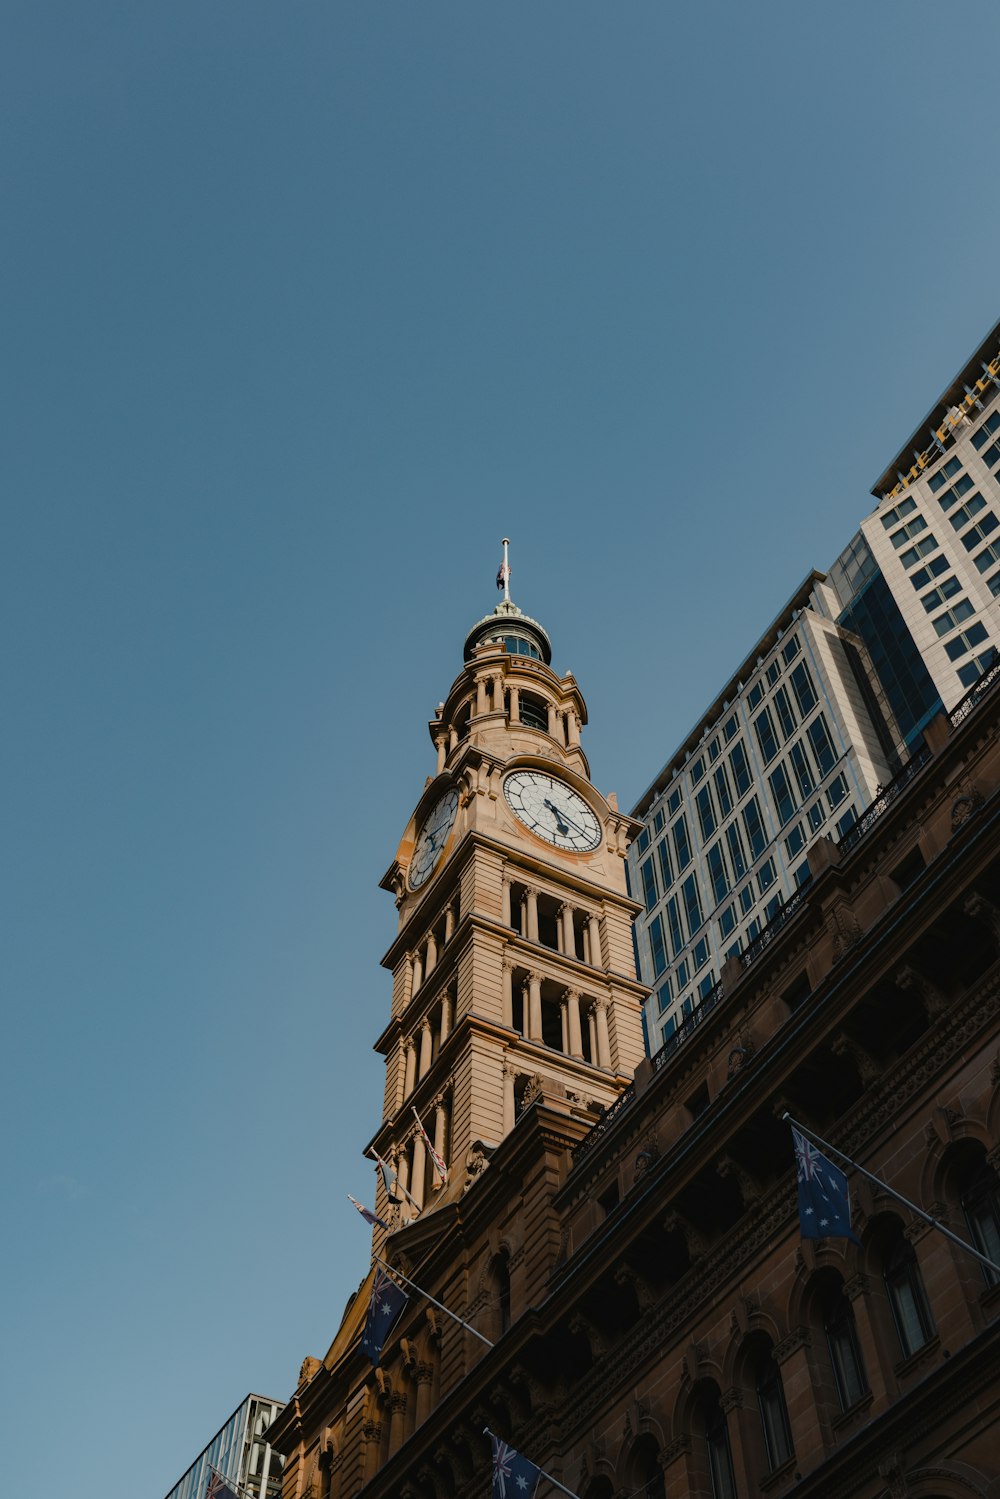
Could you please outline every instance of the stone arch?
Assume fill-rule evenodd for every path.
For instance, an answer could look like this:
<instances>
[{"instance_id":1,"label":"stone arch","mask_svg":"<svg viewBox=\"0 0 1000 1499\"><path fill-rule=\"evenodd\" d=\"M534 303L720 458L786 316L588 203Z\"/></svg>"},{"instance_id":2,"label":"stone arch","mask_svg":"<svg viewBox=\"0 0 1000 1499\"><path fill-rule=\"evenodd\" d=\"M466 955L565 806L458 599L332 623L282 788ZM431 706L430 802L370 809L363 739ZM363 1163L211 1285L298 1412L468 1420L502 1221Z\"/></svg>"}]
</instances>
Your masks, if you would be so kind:
<instances>
[{"instance_id":1,"label":"stone arch","mask_svg":"<svg viewBox=\"0 0 1000 1499\"><path fill-rule=\"evenodd\" d=\"M905 1475L908 1499L1000 1499L1000 1477L990 1477L966 1464L945 1459L938 1463L908 1471Z\"/></svg>"},{"instance_id":2,"label":"stone arch","mask_svg":"<svg viewBox=\"0 0 1000 1499\"><path fill-rule=\"evenodd\" d=\"M753 1346L761 1339L768 1340L773 1348L779 1345L787 1335L787 1329L779 1323L770 1306L766 1308L760 1305L749 1308L743 1302L738 1307L734 1307L730 1323L730 1336L724 1352L722 1364L724 1381L724 1390L740 1383L748 1342Z\"/></svg>"},{"instance_id":3,"label":"stone arch","mask_svg":"<svg viewBox=\"0 0 1000 1499\"><path fill-rule=\"evenodd\" d=\"M815 1293L815 1280L820 1271L835 1270L846 1283L857 1270L857 1248L846 1240L820 1240L816 1241L803 1241L800 1252L796 1256L796 1271L789 1291L786 1308L786 1323L789 1328L803 1327L810 1323L811 1304Z\"/></svg>"},{"instance_id":4,"label":"stone arch","mask_svg":"<svg viewBox=\"0 0 1000 1499\"><path fill-rule=\"evenodd\" d=\"M677 1388L677 1392L670 1418L670 1439L675 1440L689 1435L697 1421L697 1413L713 1389L717 1397L726 1387L724 1369L714 1360L699 1357L696 1362L690 1353L684 1357L684 1369Z\"/></svg>"},{"instance_id":5,"label":"stone arch","mask_svg":"<svg viewBox=\"0 0 1000 1499\"><path fill-rule=\"evenodd\" d=\"M659 1458L662 1445L650 1431L643 1431L630 1439L619 1463L628 1492L654 1499L666 1499L664 1473Z\"/></svg>"},{"instance_id":6,"label":"stone arch","mask_svg":"<svg viewBox=\"0 0 1000 1499\"><path fill-rule=\"evenodd\" d=\"M950 1118L947 1131L943 1134L931 1126L925 1133L927 1149L924 1155L920 1177L920 1190L919 1205L930 1211L928 1204L947 1199L948 1179L956 1151L967 1141L981 1146L987 1154L992 1147L992 1142L983 1122L966 1115Z\"/></svg>"}]
</instances>

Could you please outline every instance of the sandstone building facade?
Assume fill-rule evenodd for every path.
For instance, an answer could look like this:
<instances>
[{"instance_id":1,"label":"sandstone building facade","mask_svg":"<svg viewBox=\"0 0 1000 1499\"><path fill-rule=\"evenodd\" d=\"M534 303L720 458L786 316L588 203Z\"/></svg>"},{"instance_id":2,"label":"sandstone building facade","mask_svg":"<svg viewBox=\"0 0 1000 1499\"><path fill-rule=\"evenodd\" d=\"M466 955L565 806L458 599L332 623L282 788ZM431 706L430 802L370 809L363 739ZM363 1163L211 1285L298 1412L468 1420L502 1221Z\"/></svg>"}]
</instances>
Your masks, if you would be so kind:
<instances>
[{"instance_id":1,"label":"sandstone building facade","mask_svg":"<svg viewBox=\"0 0 1000 1499\"><path fill-rule=\"evenodd\" d=\"M393 975L392 1016L377 1044L388 1064L383 1120L374 1140L423 1210L377 1205L391 1228L374 1232L374 1250L490 1340L488 1348L420 1295L412 1297L375 1370L358 1350L372 1276L351 1300L326 1356L304 1360L298 1387L267 1436L286 1459L282 1499L481 1499L490 1492L487 1425L583 1499L772 1495L998 1499L1000 1490L1000 1282L886 1194L853 1178L856 1244L800 1240L787 1110L995 1258L1000 1248L1000 671L993 670L954 711L930 722L924 747L839 842L821 838L809 850L811 878L744 952L732 955L691 1023L651 1061L643 1058L634 967L623 858L636 826L591 785L579 734L587 713L575 679L555 675L544 630L507 603L470 633L464 669L430 726L438 761L384 881L399 905L399 932L385 960ZM416 1106L450 1170L442 1185L414 1137Z\"/></svg>"}]
</instances>

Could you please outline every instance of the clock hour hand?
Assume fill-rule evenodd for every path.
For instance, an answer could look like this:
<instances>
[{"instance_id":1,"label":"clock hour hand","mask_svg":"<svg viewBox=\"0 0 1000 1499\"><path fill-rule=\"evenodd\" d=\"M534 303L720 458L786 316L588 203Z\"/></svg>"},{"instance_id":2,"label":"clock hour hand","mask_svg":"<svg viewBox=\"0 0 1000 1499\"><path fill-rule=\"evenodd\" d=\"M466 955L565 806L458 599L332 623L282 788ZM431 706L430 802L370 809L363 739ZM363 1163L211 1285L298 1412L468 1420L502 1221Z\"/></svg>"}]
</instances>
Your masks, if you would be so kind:
<instances>
[{"instance_id":1,"label":"clock hour hand","mask_svg":"<svg viewBox=\"0 0 1000 1499\"><path fill-rule=\"evenodd\" d=\"M563 811L555 806L552 802L546 799L545 804L555 815L561 832L566 830L567 826L571 826L582 836L586 836L585 830L576 822Z\"/></svg>"}]
</instances>

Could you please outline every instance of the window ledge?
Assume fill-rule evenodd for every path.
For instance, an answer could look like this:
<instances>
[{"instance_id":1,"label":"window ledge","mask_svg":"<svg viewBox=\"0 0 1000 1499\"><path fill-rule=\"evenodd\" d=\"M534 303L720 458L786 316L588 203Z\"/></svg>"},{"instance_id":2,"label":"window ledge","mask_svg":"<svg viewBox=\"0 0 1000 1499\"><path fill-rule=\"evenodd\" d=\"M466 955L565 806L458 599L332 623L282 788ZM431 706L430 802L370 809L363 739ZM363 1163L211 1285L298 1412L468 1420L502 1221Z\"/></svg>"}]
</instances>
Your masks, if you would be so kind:
<instances>
[{"instance_id":1,"label":"window ledge","mask_svg":"<svg viewBox=\"0 0 1000 1499\"><path fill-rule=\"evenodd\" d=\"M909 1357L897 1363L894 1367L894 1372L899 1379L903 1379L910 1375L913 1371L930 1362L940 1350L940 1335L935 1333L922 1347Z\"/></svg>"},{"instance_id":2,"label":"window ledge","mask_svg":"<svg viewBox=\"0 0 1000 1499\"><path fill-rule=\"evenodd\" d=\"M869 1390L845 1410L832 1420L831 1424L833 1431L839 1435L849 1430L860 1421L862 1417L866 1418L873 1401L873 1393Z\"/></svg>"},{"instance_id":3,"label":"window ledge","mask_svg":"<svg viewBox=\"0 0 1000 1499\"><path fill-rule=\"evenodd\" d=\"M794 1473L796 1461L794 1453L778 1467L759 1480L759 1487L762 1493L767 1493L779 1486Z\"/></svg>"}]
</instances>

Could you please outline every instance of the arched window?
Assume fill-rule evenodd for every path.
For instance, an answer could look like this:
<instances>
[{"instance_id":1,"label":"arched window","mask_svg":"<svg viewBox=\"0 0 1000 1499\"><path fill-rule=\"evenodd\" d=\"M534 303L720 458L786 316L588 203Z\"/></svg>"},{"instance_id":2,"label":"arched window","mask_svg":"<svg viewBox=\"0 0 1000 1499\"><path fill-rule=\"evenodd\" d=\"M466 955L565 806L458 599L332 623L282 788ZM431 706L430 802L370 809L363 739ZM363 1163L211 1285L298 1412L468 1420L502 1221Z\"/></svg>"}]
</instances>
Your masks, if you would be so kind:
<instances>
[{"instance_id":1,"label":"arched window","mask_svg":"<svg viewBox=\"0 0 1000 1499\"><path fill-rule=\"evenodd\" d=\"M934 1336L935 1329L924 1291L914 1250L903 1234L902 1226L897 1219L895 1233L886 1248L883 1275L896 1331L904 1358L912 1356Z\"/></svg>"},{"instance_id":2,"label":"arched window","mask_svg":"<svg viewBox=\"0 0 1000 1499\"><path fill-rule=\"evenodd\" d=\"M521 693L519 701L519 713L520 721L523 726L548 732L548 710L546 702L540 698L528 693Z\"/></svg>"},{"instance_id":3,"label":"arched window","mask_svg":"<svg viewBox=\"0 0 1000 1499\"><path fill-rule=\"evenodd\" d=\"M842 1409L846 1411L867 1393L868 1384L860 1352L853 1309L839 1281L830 1288L823 1305L823 1324L832 1368Z\"/></svg>"},{"instance_id":4,"label":"arched window","mask_svg":"<svg viewBox=\"0 0 1000 1499\"><path fill-rule=\"evenodd\" d=\"M646 1499L666 1499L663 1471L657 1458L657 1445L652 1436L645 1434L639 1438L632 1455L630 1466L630 1482L635 1493Z\"/></svg>"},{"instance_id":5,"label":"arched window","mask_svg":"<svg viewBox=\"0 0 1000 1499\"><path fill-rule=\"evenodd\" d=\"M704 1408L705 1436L712 1487L713 1499L737 1499L737 1495L728 1432L726 1417L719 1400L718 1392L714 1391L709 1397Z\"/></svg>"},{"instance_id":6,"label":"arched window","mask_svg":"<svg viewBox=\"0 0 1000 1499\"><path fill-rule=\"evenodd\" d=\"M780 1371L769 1344L762 1346L755 1365L755 1387L769 1469L773 1471L785 1463L793 1454L791 1434Z\"/></svg>"},{"instance_id":7,"label":"arched window","mask_svg":"<svg viewBox=\"0 0 1000 1499\"><path fill-rule=\"evenodd\" d=\"M961 1205L974 1246L996 1264L1000 1264L1000 1180L996 1171L980 1156L978 1161L970 1161L960 1180ZM1000 1283L1000 1275L983 1264L982 1271L988 1285Z\"/></svg>"}]
</instances>

